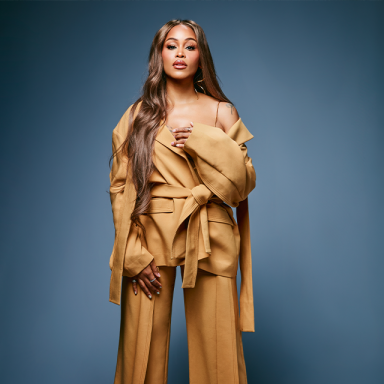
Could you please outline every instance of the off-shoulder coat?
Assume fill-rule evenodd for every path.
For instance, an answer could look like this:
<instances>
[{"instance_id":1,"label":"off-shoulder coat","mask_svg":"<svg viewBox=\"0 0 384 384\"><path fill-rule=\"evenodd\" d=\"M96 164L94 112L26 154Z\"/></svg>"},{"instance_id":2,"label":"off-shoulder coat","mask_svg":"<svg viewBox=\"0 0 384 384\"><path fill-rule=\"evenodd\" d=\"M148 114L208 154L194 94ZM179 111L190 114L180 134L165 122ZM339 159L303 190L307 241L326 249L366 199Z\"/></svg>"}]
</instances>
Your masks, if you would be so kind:
<instances>
[{"instance_id":1,"label":"off-shoulder coat","mask_svg":"<svg viewBox=\"0 0 384 384\"><path fill-rule=\"evenodd\" d=\"M156 184L151 190L152 197L148 212L140 218L147 232L145 237L139 227L131 223L131 214L135 205L136 193L129 171L127 175L127 159L120 150L114 158L110 174L110 192L115 232L115 240L110 260L111 276L109 301L120 305L121 287L122 276L135 276L154 259L157 265L175 266L185 264L183 288L194 288L197 267L221 276L236 277L239 262L241 274L240 301L240 329L244 332L254 332L254 316L251 248L248 205L248 195L256 186L256 174L245 143L254 137L239 118L226 134L219 128L193 121L193 130L182 148L172 146L173 136L162 121L156 137L153 158L155 169L149 180ZM127 136L129 115L132 105L126 111L112 132L112 147L113 151L119 148ZM236 207L237 223L233 215L231 207ZM135 110L135 118L141 104Z\"/></svg>"}]
</instances>

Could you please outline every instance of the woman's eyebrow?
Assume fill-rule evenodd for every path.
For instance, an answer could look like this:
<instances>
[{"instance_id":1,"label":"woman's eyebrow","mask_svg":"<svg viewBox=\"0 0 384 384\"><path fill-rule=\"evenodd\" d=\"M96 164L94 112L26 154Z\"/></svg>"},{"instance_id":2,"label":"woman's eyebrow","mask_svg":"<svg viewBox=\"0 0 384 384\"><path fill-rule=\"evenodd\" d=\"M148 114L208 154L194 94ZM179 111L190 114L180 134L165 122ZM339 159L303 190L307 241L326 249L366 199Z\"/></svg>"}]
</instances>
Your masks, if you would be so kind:
<instances>
[{"instance_id":1,"label":"woman's eyebrow","mask_svg":"<svg viewBox=\"0 0 384 384\"><path fill-rule=\"evenodd\" d=\"M167 39L166 40L166 41L171 40L179 41L177 40L179 39L171 37ZM194 38L190 37L188 38L186 38L185 41L192 40L196 42L196 40Z\"/></svg>"}]
</instances>

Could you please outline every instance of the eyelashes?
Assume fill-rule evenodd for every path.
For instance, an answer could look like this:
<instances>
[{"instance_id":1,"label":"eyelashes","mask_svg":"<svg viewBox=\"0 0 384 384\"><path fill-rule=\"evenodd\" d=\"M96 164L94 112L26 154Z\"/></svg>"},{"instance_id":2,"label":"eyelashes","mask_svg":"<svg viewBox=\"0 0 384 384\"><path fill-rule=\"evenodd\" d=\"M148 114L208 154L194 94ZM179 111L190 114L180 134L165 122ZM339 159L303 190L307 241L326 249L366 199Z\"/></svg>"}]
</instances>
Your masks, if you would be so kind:
<instances>
[{"instance_id":1,"label":"eyelashes","mask_svg":"<svg viewBox=\"0 0 384 384\"><path fill-rule=\"evenodd\" d=\"M168 49L173 50L174 48L178 48L174 45L170 45L172 44L166 46L167 48ZM195 50L196 48L197 47L192 45L190 46L185 47L188 49L188 48L192 48L189 50Z\"/></svg>"}]
</instances>

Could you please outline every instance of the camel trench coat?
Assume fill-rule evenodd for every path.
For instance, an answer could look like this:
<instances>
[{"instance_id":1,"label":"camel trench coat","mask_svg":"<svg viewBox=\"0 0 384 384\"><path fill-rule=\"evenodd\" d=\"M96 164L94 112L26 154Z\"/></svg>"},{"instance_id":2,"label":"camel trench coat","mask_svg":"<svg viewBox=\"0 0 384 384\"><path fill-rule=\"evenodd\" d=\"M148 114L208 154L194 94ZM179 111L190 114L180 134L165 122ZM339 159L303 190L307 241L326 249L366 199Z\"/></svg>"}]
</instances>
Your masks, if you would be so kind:
<instances>
[{"instance_id":1,"label":"camel trench coat","mask_svg":"<svg viewBox=\"0 0 384 384\"><path fill-rule=\"evenodd\" d=\"M239 262L241 274L240 301L240 330L244 332L254 332L254 314L251 249L248 204L248 195L256 186L256 174L245 143L254 137L239 118L226 134L219 128L193 121L193 130L182 148L172 146L173 136L162 121L155 140L153 161L156 168L148 180L154 183L151 193L152 197L147 214L139 216L146 230L146 237L140 228L131 222L131 214L135 205L136 191L131 179L130 168L127 172L127 158L120 150L114 158L110 174L111 201L115 230L115 240L109 263L111 272L109 301L120 305L121 287L122 276L135 276L154 259L157 265L175 266L185 264L183 287L194 289L197 267L221 276L236 277ZM113 131L112 138L113 151L120 147L127 135L129 116L132 104L126 111ZM236 207L237 223L233 215L231 207ZM140 102L133 118L136 116L141 104Z\"/></svg>"}]
</instances>

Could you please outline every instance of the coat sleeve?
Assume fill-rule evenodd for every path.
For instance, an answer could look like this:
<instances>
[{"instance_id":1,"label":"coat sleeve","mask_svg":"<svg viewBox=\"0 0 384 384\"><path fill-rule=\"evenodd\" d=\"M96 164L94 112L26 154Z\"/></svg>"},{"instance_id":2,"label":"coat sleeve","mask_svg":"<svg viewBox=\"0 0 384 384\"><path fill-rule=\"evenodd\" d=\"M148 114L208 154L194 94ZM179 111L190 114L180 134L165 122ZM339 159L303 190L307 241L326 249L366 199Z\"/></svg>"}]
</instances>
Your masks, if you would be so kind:
<instances>
[{"instance_id":1,"label":"coat sleeve","mask_svg":"<svg viewBox=\"0 0 384 384\"><path fill-rule=\"evenodd\" d=\"M131 182L127 177L127 166L128 158L120 149L113 158L111 170L109 175L110 181L110 198L115 230L115 240L109 262L110 269L112 270L114 262L114 258L117 241L117 237L120 230L122 220L129 220L129 217L124 217L124 213L130 216L131 212L127 212L125 208L125 198L124 191L127 186L134 192L134 188L132 188ZM141 229L132 223L130 226L127 236L126 251L124 255L123 272L122 274L126 276L135 276L149 264L154 258L142 245L141 239L142 235ZM121 119L113 131L112 136L112 149L113 153L120 148L125 139L128 129L128 120L130 111L132 106L130 106ZM136 194L133 195L134 199L136 199Z\"/></svg>"},{"instance_id":2,"label":"coat sleeve","mask_svg":"<svg viewBox=\"0 0 384 384\"><path fill-rule=\"evenodd\" d=\"M195 124L191 134L184 144L184 150L194 159L198 173L206 186L226 203L233 207L237 207L241 201L245 200L249 194L256 186L256 174L252 164L252 160L248 155L247 147L245 143L254 137L248 130L239 117L239 119L231 128L228 134L217 128L197 123Z\"/></svg>"},{"instance_id":3,"label":"coat sleeve","mask_svg":"<svg viewBox=\"0 0 384 384\"><path fill-rule=\"evenodd\" d=\"M255 332L252 272L252 263L248 203L248 194L256 187L256 174L247 150L246 142L253 138L251 134L239 118L226 135L221 129L197 123L194 127L191 134L184 144L184 149L192 158L196 166L196 170L204 184L227 204L233 207L237 207L237 215L240 238L240 253L239 257L241 276L240 301L240 330L244 332Z\"/></svg>"}]
</instances>

